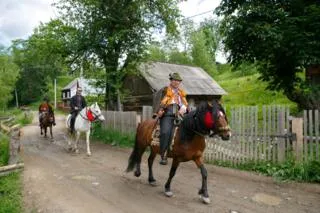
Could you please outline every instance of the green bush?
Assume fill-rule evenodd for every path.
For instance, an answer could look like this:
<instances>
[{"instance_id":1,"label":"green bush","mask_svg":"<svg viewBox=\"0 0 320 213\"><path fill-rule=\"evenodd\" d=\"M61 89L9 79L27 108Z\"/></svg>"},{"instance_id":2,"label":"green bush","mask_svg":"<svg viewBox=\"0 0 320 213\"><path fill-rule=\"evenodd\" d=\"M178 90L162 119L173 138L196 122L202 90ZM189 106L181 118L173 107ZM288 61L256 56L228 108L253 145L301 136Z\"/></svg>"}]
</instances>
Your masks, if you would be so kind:
<instances>
[{"instance_id":1,"label":"green bush","mask_svg":"<svg viewBox=\"0 0 320 213\"><path fill-rule=\"evenodd\" d=\"M9 138L7 136L3 135L0 132L0 166L2 166L7 165L9 158Z\"/></svg>"},{"instance_id":2,"label":"green bush","mask_svg":"<svg viewBox=\"0 0 320 213\"><path fill-rule=\"evenodd\" d=\"M93 125L92 138L95 140L102 141L103 143L115 145L122 147L133 147L134 142L135 138L135 134L133 133L122 133L116 130L110 129L104 129L101 124L102 123L98 123Z\"/></svg>"},{"instance_id":3,"label":"green bush","mask_svg":"<svg viewBox=\"0 0 320 213\"><path fill-rule=\"evenodd\" d=\"M297 162L292 158L282 163L264 162L256 162L252 161L236 165L234 165L228 162L218 161L214 161L213 163L219 166L229 167L236 168L241 170L252 171L269 176L271 176L278 180L285 181L292 180L302 182L311 182L320 183L320 162L316 161L301 162Z\"/></svg>"}]
</instances>

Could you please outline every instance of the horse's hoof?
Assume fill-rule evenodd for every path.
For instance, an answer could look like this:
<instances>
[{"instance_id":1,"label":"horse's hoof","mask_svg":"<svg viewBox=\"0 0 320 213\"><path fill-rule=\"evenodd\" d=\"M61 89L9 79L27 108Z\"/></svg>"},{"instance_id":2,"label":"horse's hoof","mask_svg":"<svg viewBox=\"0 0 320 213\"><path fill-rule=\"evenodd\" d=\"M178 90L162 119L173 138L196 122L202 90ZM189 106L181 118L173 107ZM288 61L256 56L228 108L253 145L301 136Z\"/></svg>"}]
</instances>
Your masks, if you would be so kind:
<instances>
[{"instance_id":1,"label":"horse's hoof","mask_svg":"<svg viewBox=\"0 0 320 213\"><path fill-rule=\"evenodd\" d=\"M201 195L200 196L200 200L205 204L210 204L211 202L209 197L205 197Z\"/></svg>"},{"instance_id":2,"label":"horse's hoof","mask_svg":"<svg viewBox=\"0 0 320 213\"><path fill-rule=\"evenodd\" d=\"M91 153L87 153L87 156L90 157L91 155Z\"/></svg>"},{"instance_id":3,"label":"horse's hoof","mask_svg":"<svg viewBox=\"0 0 320 213\"><path fill-rule=\"evenodd\" d=\"M139 171L135 171L134 174L134 176L139 177L141 174L141 172Z\"/></svg>"},{"instance_id":4,"label":"horse's hoof","mask_svg":"<svg viewBox=\"0 0 320 213\"><path fill-rule=\"evenodd\" d=\"M173 192L171 191L165 191L165 195L168 197L172 197L173 196Z\"/></svg>"},{"instance_id":5,"label":"horse's hoof","mask_svg":"<svg viewBox=\"0 0 320 213\"><path fill-rule=\"evenodd\" d=\"M152 186L157 186L157 184L156 180L152 180L154 181L149 181L149 184Z\"/></svg>"},{"instance_id":6,"label":"horse's hoof","mask_svg":"<svg viewBox=\"0 0 320 213\"><path fill-rule=\"evenodd\" d=\"M77 149L75 149L75 153L78 154L79 154L79 150Z\"/></svg>"}]
</instances>

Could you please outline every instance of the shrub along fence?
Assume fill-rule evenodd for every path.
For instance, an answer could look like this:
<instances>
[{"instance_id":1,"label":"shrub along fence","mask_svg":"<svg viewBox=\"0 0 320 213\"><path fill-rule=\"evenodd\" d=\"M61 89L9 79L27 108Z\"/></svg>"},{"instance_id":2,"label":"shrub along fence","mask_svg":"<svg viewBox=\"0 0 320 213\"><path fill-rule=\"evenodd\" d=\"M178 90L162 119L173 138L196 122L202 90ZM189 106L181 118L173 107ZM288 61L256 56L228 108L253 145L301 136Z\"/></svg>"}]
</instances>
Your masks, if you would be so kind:
<instances>
[{"instance_id":1,"label":"shrub along fence","mask_svg":"<svg viewBox=\"0 0 320 213\"><path fill-rule=\"evenodd\" d=\"M295 118L291 116L289 108L284 106L264 106L260 108L256 106L244 106L240 107L235 107L231 108L229 114L232 115L228 118L232 131L232 137L230 141L223 141L218 138L206 138L207 147L205 153L205 161L224 161L235 164L256 161L270 161L280 163L293 156L298 160L302 161L315 160L320 161L320 136L319 123L320 119L318 110L311 111L311 110L304 111L304 118ZM103 112L106 119L104 123L104 127L113 129L125 133L135 133L137 124L141 121L152 117L152 106L144 106L143 111L141 116L134 112L119 112L109 111Z\"/></svg>"}]
</instances>

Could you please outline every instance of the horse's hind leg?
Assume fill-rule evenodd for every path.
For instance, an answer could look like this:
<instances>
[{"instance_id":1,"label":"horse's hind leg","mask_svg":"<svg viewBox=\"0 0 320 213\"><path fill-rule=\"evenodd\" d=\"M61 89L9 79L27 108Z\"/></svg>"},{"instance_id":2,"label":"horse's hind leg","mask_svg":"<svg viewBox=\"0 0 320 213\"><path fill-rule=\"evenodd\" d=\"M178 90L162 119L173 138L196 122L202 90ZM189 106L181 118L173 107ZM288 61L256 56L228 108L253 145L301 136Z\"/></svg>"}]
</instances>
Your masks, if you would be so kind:
<instances>
[{"instance_id":1,"label":"horse's hind leg","mask_svg":"<svg viewBox=\"0 0 320 213\"><path fill-rule=\"evenodd\" d=\"M78 143L80 138L80 133L78 130L76 133L76 138L74 147L74 151L77 153L79 153L78 147Z\"/></svg>"},{"instance_id":2,"label":"horse's hind leg","mask_svg":"<svg viewBox=\"0 0 320 213\"><path fill-rule=\"evenodd\" d=\"M145 151L146 148L144 146L143 148L141 147L140 151L139 149L136 157L136 169L134 173L135 176L138 177L141 175L141 162L142 156Z\"/></svg>"},{"instance_id":3,"label":"horse's hind leg","mask_svg":"<svg viewBox=\"0 0 320 213\"><path fill-rule=\"evenodd\" d=\"M169 175L169 177L165 185L165 195L169 197L170 197L174 194L171 191L171 184L172 178L173 178L180 163L178 159L176 158L174 158L172 164Z\"/></svg>"},{"instance_id":4,"label":"horse's hind leg","mask_svg":"<svg viewBox=\"0 0 320 213\"><path fill-rule=\"evenodd\" d=\"M207 188L207 171L201 159L199 158L195 160L196 165L197 165L199 169L200 167L200 171L202 176L202 184L201 188L198 193L199 194L201 199L205 204L209 204L210 202L210 201Z\"/></svg>"},{"instance_id":5,"label":"horse's hind leg","mask_svg":"<svg viewBox=\"0 0 320 213\"><path fill-rule=\"evenodd\" d=\"M148 161L149 177L148 178L149 184L154 186L156 185L156 181L153 176L153 172L152 168L154 160L156 156L156 154L152 149L151 147L151 151L148 159Z\"/></svg>"}]
</instances>

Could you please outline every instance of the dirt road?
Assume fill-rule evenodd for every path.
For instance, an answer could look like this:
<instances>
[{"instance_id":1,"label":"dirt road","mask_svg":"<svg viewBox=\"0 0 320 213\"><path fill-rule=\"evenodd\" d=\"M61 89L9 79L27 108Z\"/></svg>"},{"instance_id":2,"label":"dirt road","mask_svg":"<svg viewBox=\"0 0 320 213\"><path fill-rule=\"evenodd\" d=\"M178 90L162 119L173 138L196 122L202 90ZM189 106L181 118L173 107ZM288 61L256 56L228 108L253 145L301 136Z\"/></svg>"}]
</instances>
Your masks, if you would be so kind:
<instances>
[{"instance_id":1,"label":"dirt road","mask_svg":"<svg viewBox=\"0 0 320 213\"><path fill-rule=\"evenodd\" d=\"M201 177L200 172L192 162L182 164L172 182L173 198L166 198L163 193L163 187L169 172L170 166L162 166L158 164L158 157L154 167L154 174L159 186L153 187L147 183L147 163L145 155L142 166L142 174L140 178L134 177L132 173L124 173L131 150L117 148L102 144L92 143L92 157L87 157L85 153L85 143L83 139L80 143L80 154L71 154L67 152L66 131L64 127L64 120L63 116L57 116L57 125L54 129L54 143L40 136L39 128L36 121L23 129L22 143L23 147L23 156L25 167L23 174L24 188L24 199L26 212L67 213L162 213L173 212L178 213L182 212L225 213L233 212L246 213L316 213L320 212L320 193L305 190L301 187L288 187L287 185L255 181L237 176L227 175L218 171L215 166L207 165L208 173L208 185L211 204L207 205L203 204L199 201L197 193L201 183Z\"/></svg>"}]
</instances>

